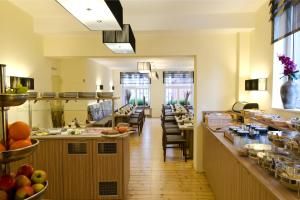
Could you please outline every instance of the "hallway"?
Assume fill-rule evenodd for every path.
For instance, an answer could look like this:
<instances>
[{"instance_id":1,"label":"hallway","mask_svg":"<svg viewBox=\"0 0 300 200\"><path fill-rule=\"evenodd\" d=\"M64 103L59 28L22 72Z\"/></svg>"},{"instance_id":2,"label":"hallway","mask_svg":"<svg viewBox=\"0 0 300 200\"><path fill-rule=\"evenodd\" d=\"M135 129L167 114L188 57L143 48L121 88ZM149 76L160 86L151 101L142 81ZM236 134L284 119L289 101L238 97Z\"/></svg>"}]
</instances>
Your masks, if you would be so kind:
<instances>
[{"instance_id":1,"label":"hallway","mask_svg":"<svg viewBox=\"0 0 300 200\"><path fill-rule=\"evenodd\" d=\"M152 118L147 118L143 129L143 133L139 137L137 134L131 135L130 145L131 157L131 173L129 185L129 192L128 199L133 200L150 199L157 200L155 199L176 200L210 200L214 199L213 195L206 178L203 174L196 173L193 169L191 160L185 162L179 150L171 149L167 149L167 159L165 163L163 161L163 154L161 140L161 132L160 119Z\"/></svg>"}]
</instances>

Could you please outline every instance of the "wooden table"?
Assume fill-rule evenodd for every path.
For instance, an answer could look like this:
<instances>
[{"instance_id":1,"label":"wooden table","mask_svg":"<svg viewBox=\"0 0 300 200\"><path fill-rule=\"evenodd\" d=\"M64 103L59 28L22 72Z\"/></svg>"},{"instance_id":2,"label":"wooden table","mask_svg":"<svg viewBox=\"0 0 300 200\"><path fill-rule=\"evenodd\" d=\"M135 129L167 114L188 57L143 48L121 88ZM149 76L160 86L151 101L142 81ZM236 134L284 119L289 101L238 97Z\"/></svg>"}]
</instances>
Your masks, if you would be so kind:
<instances>
[{"instance_id":1,"label":"wooden table","mask_svg":"<svg viewBox=\"0 0 300 200\"><path fill-rule=\"evenodd\" d=\"M188 158L191 159L193 158L193 138L194 128L193 124L191 127L191 125L189 125L193 123L188 124L184 124L182 125L183 120L180 120L176 115L175 118L179 128L182 132L187 140L188 146Z\"/></svg>"}]
</instances>

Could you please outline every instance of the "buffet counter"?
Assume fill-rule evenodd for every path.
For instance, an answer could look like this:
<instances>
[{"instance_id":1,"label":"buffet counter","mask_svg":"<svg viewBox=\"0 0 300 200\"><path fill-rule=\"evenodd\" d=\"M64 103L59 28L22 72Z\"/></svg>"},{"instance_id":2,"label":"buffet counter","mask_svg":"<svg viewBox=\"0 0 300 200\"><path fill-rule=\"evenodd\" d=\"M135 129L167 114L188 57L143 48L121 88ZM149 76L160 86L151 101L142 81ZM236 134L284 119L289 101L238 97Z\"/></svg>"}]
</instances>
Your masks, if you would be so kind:
<instances>
[{"instance_id":1,"label":"buffet counter","mask_svg":"<svg viewBox=\"0 0 300 200\"><path fill-rule=\"evenodd\" d=\"M207 125L203 123L203 143L204 153L203 151L204 168L209 182L215 195L217 200L242 200L240 199L247 200L297 200L297 193L286 188L276 179L266 173L263 169L259 167L256 160L239 156L238 153L236 144L231 144L228 140L224 138L223 132L219 132L213 131L207 127Z\"/></svg>"},{"instance_id":2,"label":"buffet counter","mask_svg":"<svg viewBox=\"0 0 300 200\"><path fill-rule=\"evenodd\" d=\"M40 143L36 151L30 157L15 163L12 167L15 168L21 164L29 163L38 168L44 169L48 174L49 186L44 198L56 200L57 199L87 200L106 199L126 199L128 183L130 174L129 136L128 138L129 133L121 134L116 136L96 134L87 134L78 135L58 135L32 136L31 138L39 139Z\"/></svg>"}]
</instances>

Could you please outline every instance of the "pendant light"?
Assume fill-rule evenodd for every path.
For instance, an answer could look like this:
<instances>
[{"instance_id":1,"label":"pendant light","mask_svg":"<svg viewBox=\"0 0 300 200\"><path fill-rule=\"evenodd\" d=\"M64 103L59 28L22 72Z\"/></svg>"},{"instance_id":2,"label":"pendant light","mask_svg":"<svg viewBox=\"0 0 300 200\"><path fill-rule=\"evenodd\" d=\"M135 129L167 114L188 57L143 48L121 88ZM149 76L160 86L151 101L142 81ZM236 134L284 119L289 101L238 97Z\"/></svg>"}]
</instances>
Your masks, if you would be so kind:
<instances>
[{"instance_id":1,"label":"pendant light","mask_svg":"<svg viewBox=\"0 0 300 200\"><path fill-rule=\"evenodd\" d=\"M151 71L150 75L151 79L153 79L158 80L159 78L159 76L157 72L155 71Z\"/></svg>"},{"instance_id":2,"label":"pendant light","mask_svg":"<svg viewBox=\"0 0 300 200\"><path fill-rule=\"evenodd\" d=\"M121 4L119 0L55 0L70 13L90 30L94 31L103 30L122 30L123 20L123 9Z\"/></svg>"},{"instance_id":3,"label":"pendant light","mask_svg":"<svg viewBox=\"0 0 300 200\"><path fill-rule=\"evenodd\" d=\"M149 62L138 62L137 65L137 69L139 73L150 73L151 71L151 63Z\"/></svg>"},{"instance_id":4,"label":"pendant light","mask_svg":"<svg viewBox=\"0 0 300 200\"><path fill-rule=\"evenodd\" d=\"M124 54L136 53L135 52L135 38L132 30L130 24L124 24L123 27L124 28L120 31L103 31L102 34L103 43L110 49L115 53Z\"/></svg>"}]
</instances>

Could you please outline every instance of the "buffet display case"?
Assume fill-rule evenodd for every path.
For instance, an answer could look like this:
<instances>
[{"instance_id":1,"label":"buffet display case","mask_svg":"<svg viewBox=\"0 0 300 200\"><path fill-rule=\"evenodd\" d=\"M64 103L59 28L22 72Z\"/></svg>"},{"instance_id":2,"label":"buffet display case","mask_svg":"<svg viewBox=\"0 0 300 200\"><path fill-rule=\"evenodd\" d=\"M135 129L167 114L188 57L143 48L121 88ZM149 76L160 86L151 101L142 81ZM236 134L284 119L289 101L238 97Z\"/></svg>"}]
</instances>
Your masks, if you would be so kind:
<instances>
[{"instance_id":1,"label":"buffet display case","mask_svg":"<svg viewBox=\"0 0 300 200\"><path fill-rule=\"evenodd\" d=\"M244 123L233 121L225 128L221 132L216 130L208 125L203 123L204 138L203 142L204 146L204 167L213 190L216 195L217 199L284 199L295 200L300 198L300 136L299 129L300 121L297 117L287 120L278 115L264 113L256 110L242 113L246 119ZM228 184L224 185L220 184L225 180L229 180ZM247 189L240 185L246 185ZM217 166L223 166L222 168Z\"/></svg>"}]
</instances>

